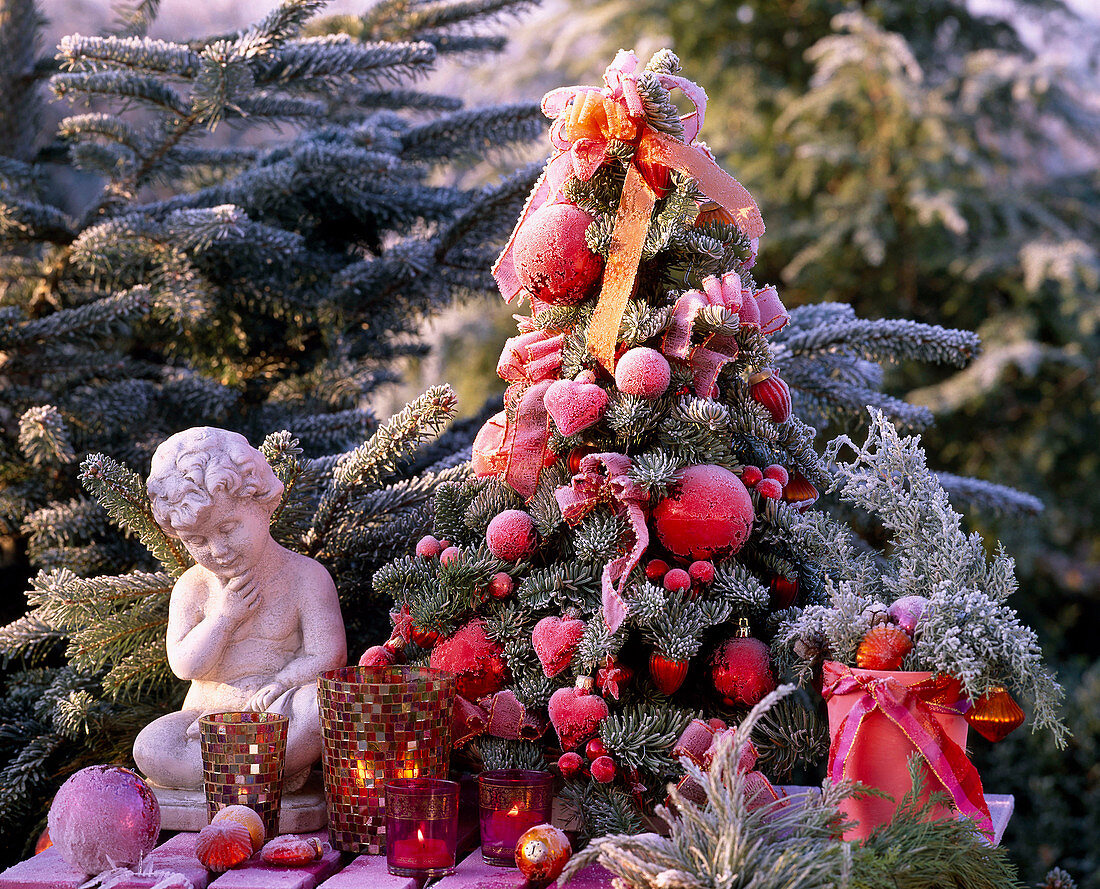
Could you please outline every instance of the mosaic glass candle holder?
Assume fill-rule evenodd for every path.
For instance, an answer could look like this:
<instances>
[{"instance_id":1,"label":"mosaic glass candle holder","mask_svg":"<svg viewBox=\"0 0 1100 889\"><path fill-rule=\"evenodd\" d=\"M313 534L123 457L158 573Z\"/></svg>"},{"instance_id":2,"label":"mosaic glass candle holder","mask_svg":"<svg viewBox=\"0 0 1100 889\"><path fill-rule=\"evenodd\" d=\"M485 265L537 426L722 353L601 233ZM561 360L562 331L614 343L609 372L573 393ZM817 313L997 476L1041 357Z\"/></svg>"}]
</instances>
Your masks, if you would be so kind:
<instances>
[{"instance_id":1,"label":"mosaic glass candle holder","mask_svg":"<svg viewBox=\"0 0 1100 889\"><path fill-rule=\"evenodd\" d=\"M389 874L425 879L452 874L455 869L458 829L459 783L450 780L417 778L393 780L385 785L386 851Z\"/></svg>"},{"instance_id":2,"label":"mosaic glass candle holder","mask_svg":"<svg viewBox=\"0 0 1100 889\"><path fill-rule=\"evenodd\" d=\"M332 847L345 852L377 854L386 849L385 784L397 779L442 778L448 773L451 712L454 693L452 677L442 671L406 666L347 667L320 674L318 693L322 734L322 765Z\"/></svg>"},{"instance_id":3,"label":"mosaic glass candle holder","mask_svg":"<svg viewBox=\"0 0 1100 889\"><path fill-rule=\"evenodd\" d=\"M515 851L518 838L533 825L551 822L554 778L552 774L539 771L515 769L502 769L484 772L479 777L480 824L482 856L485 863L496 866L516 867Z\"/></svg>"},{"instance_id":4,"label":"mosaic glass candle holder","mask_svg":"<svg viewBox=\"0 0 1100 889\"><path fill-rule=\"evenodd\" d=\"M228 805L244 805L256 811L263 820L267 837L277 835L288 724L288 717L279 714L260 712L224 712L201 717L199 721L204 783L209 818Z\"/></svg>"}]
</instances>

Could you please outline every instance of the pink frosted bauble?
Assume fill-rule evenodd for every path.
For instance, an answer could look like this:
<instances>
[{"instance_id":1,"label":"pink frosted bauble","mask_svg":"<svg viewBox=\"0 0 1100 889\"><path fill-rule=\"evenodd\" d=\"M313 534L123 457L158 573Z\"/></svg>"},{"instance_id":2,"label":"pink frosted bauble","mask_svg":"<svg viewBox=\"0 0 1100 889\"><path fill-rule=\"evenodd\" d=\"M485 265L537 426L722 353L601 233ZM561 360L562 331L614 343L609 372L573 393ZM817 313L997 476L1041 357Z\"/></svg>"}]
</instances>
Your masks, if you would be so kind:
<instances>
[{"instance_id":1,"label":"pink frosted bauble","mask_svg":"<svg viewBox=\"0 0 1100 889\"><path fill-rule=\"evenodd\" d=\"M929 602L928 598L918 595L900 597L889 606L888 613L891 620L896 623L911 636L912 636Z\"/></svg>"},{"instance_id":2,"label":"pink frosted bauble","mask_svg":"<svg viewBox=\"0 0 1100 889\"><path fill-rule=\"evenodd\" d=\"M358 664L360 666L381 667L394 665L397 661L396 654L380 644L368 648L359 659Z\"/></svg>"},{"instance_id":3,"label":"pink frosted bauble","mask_svg":"<svg viewBox=\"0 0 1100 889\"><path fill-rule=\"evenodd\" d=\"M502 599L508 597L514 589L514 583L511 577L505 572L497 572L491 579L489 585L489 594L494 598Z\"/></svg>"},{"instance_id":4,"label":"pink frosted bauble","mask_svg":"<svg viewBox=\"0 0 1100 889\"><path fill-rule=\"evenodd\" d=\"M672 495L660 501L653 511L653 518L659 540L664 547L683 559L708 560L725 556L738 551L751 534L754 517L752 501L748 491L735 474L719 465L692 465L683 471Z\"/></svg>"},{"instance_id":5,"label":"pink frosted bauble","mask_svg":"<svg viewBox=\"0 0 1100 889\"><path fill-rule=\"evenodd\" d=\"M711 678L716 690L730 706L753 706L769 693L776 689L776 683L772 672L768 647L761 641L752 637L739 637L726 640L715 651L711 660Z\"/></svg>"},{"instance_id":6,"label":"pink frosted bauble","mask_svg":"<svg viewBox=\"0 0 1100 889\"><path fill-rule=\"evenodd\" d=\"M441 565L449 565L461 559L462 554L460 548L456 546L450 546L440 551L439 560Z\"/></svg>"},{"instance_id":7,"label":"pink frosted bauble","mask_svg":"<svg viewBox=\"0 0 1100 889\"><path fill-rule=\"evenodd\" d=\"M689 566L688 573L693 582L708 584L714 580L715 574L715 569L713 564L708 561L695 561Z\"/></svg>"},{"instance_id":8,"label":"pink frosted bauble","mask_svg":"<svg viewBox=\"0 0 1100 889\"><path fill-rule=\"evenodd\" d=\"M501 645L487 637L484 620L475 618L460 628L451 636L437 643L431 653L429 664L432 668L452 674L455 678L455 686L458 694L472 701L501 690L504 686L508 672Z\"/></svg>"},{"instance_id":9,"label":"pink frosted bauble","mask_svg":"<svg viewBox=\"0 0 1100 889\"><path fill-rule=\"evenodd\" d=\"M427 558L433 558L439 555L442 550L439 540L431 535L426 535L418 541L415 552L418 557Z\"/></svg>"},{"instance_id":10,"label":"pink frosted bauble","mask_svg":"<svg viewBox=\"0 0 1100 889\"><path fill-rule=\"evenodd\" d=\"M536 299L550 305L571 305L586 297L600 277L604 263L603 258L589 249L584 235L594 217L572 204L561 203L545 205L532 213L520 226L513 242L513 256L519 282Z\"/></svg>"},{"instance_id":11,"label":"pink frosted bauble","mask_svg":"<svg viewBox=\"0 0 1100 889\"><path fill-rule=\"evenodd\" d=\"M486 543L492 554L503 561L514 562L527 558L534 553L537 543L537 533L532 519L527 513L521 510L512 509L503 511L493 518L486 531Z\"/></svg>"},{"instance_id":12,"label":"pink frosted bauble","mask_svg":"<svg viewBox=\"0 0 1100 889\"><path fill-rule=\"evenodd\" d=\"M621 356L615 366L615 379L617 388L626 394L650 398L660 397L666 391L670 383L671 373L669 362L659 351L645 347L637 347L629 350Z\"/></svg>"},{"instance_id":13,"label":"pink frosted bauble","mask_svg":"<svg viewBox=\"0 0 1100 889\"><path fill-rule=\"evenodd\" d=\"M98 765L85 768L71 776L58 791L48 813L48 830L55 846L67 864L87 874L97 874L116 866L134 867L154 849L160 830L160 809L156 798L144 780L130 770L117 766Z\"/></svg>"},{"instance_id":14,"label":"pink frosted bauble","mask_svg":"<svg viewBox=\"0 0 1100 889\"><path fill-rule=\"evenodd\" d=\"M666 590L673 592L684 592L691 588L691 581L690 576L687 571L679 568L675 568L668 571L663 578L663 585Z\"/></svg>"}]
</instances>

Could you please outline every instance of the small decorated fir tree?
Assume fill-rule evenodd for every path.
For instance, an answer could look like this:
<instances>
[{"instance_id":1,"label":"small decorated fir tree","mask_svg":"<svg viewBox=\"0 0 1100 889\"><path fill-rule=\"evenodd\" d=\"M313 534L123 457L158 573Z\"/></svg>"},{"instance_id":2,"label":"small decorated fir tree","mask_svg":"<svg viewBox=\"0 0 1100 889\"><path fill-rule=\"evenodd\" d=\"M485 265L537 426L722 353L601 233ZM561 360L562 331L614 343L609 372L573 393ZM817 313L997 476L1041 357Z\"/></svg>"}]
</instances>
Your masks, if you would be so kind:
<instances>
[{"instance_id":1,"label":"small decorated fir tree","mask_svg":"<svg viewBox=\"0 0 1100 889\"><path fill-rule=\"evenodd\" d=\"M806 511L831 477L813 446L815 431L792 412L792 403L814 417L851 415L872 402L904 424L923 421L921 413L878 392L879 360L898 357L965 363L978 346L973 335L907 322L861 322L843 306L817 306L788 314L775 288L753 280L752 270L763 223L751 195L719 168L697 137L706 94L679 74L675 55L662 50L643 68L632 53L621 52L605 74L606 88L582 87L552 92L543 101L556 151L494 270L505 299L527 298L533 308L501 355L498 371L511 384L501 411L476 436L469 477L439 487L433 530L410 555L378 571L374 586L395 599L394 632L388 642L365 653L362 663L383 664L404 656L457 674L456 743L474 739L485 765L542 767L556 759L584 834L637 831L642 813L682 771L672 751L685 728L697 715L734 722L776 686L765 640L774 630L773 611L823 600L831 540L825 524ZM762 762L774 772L821 751L811 715L793 697L776 706L757 732ZM678 88L696 107L682 119L670 96Z\"/></svg>"}]
</instances>

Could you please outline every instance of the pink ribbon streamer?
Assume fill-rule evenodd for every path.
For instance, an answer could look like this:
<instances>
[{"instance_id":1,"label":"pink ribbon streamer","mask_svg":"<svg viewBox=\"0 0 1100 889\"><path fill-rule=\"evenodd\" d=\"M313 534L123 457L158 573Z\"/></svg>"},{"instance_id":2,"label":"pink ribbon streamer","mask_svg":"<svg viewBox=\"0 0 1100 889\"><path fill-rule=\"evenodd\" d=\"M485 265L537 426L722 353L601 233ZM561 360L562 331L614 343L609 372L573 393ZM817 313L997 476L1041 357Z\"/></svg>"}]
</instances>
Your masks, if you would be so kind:
<instances>
[{"instance_id":1,"label":"pink ribbon streamer","mask_svg":"<svg viewBox=\"0 0 1100 889\"><path fill-rule=\"evenodd\" d=\"M629 457L615 453L588 454L580 461L578 473L572 477L571 485L559 487L554 494L565 520L569 525L576 525L590 512L600 504L613 503L621 514L625 514L634 537L634 545L630 552L611 561L604 568L602 575L602 603L604 620L610 632L615 633L628 615L628 608L623 597L623 592L630 573L639 562L649 543L649 535L644 512L648 497L646 491L632 481L628 474L632 464Z\"/></svg>"},{"instance_id":2,"label":"pink ribbon streamer","mask_svg":"<svg viewBox=\"0 0 1100 889\"><path fill-rule=\"evenodd\" d=\"M507 340L498 363L497 372L501 378L512 383L505 395L505 402L509 409L502 450L507 453L504 480L525 499L529 499L536 491L551 433L549 416L542 401L546 392L561 370L563 334L542 330L532 330Z\"/></svg>"},{"instance_id":3,"label":"pink ribbon streamer","mask_svg":"<svg viewBox=\"0 0 1100 889\"><path fill-rule=\"evenodd\" d=\"M845 780L849 757L865 718L877 710L891 721L913 744L917 752L924 758L933 774L949 794L958 810L974 820L983 833L993 836L993 826L978 773L963 749L948 736L933 716L934 712L963 714L969 706L958 693L957 683L949 684L934 678L912 686L903 685L891 676L877 677L856 673L846 666L830 662L826 664L823 695L827 701L834 695L843 695L863 691L862 695L840 724L831 745L827 769L832 782Z\"/></svg>"}]
</instances>

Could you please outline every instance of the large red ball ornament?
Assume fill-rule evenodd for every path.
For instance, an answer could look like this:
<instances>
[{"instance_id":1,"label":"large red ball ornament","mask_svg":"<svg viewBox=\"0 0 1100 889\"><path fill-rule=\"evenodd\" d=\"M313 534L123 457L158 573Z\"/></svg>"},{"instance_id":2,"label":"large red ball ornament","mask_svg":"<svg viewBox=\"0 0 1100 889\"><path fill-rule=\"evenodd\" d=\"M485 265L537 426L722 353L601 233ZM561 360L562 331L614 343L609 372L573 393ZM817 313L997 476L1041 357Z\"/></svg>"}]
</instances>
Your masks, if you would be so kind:
<instances>
[{"instance_id":1,"label":"large red ball ornament","mask_svg":"<svg viewBox=\"0 0 1100 889\"><path fill-rule=\"evenodd\" d=\"M686 560L709 560L726 556L738 551L751 534L754 515L752 501L747 489L735 473L716 465L695 465L684 470L672 494L659 502L653 512L657 534L663 547Z\"/></svg>"},{"instance_id":2,"label":"large red ball ornament","mask_svg":"<svg viewBox=\"0 0 1100 889\"><path fill-rule=\"evenodd\" d=\"M500 513L491 520L486 531L486 543L492 554L503 561L517 562L531 556L537 547L538 535L533 520L528 513L521 510L510 509Z\"/></svg>"},{"instance_id":3,"label":"large red ball ornament","mask_svg":"<svg viewBox=\"0 0 1100 889\"><path fill-rule=\"evenodd\" d=\"M747 636L727 640L717 648L711 660L712 680L715 688L727 705L752 707L777 687L772 673L768 648L763 642L755 638Z\"/></svg>"},{"instance_id":4,"label":"large red ball ornament","mask_svg":"<svg viewBox=\"0 0 1100 889\"><path fill-rule=\"evenodd\" d=\"M454 674L457 694L470 700L476 700L502 689L506 680L507 670L501 646L487 637L482 619L475 618L463 626L454 635L435 644L430 657L430 667Z\"/></svg>"},{"instance_id":5,"label":"large red ball ornament","mask_svg":"<svg viewBox=\"0 0 1100 889\"><path fill-rule=\"evenodd\" d=\"M94 765L76 772L58 790L48 814L48 830L56 848L66 863L83 873L98 874L117 866L134 867L154 849L160 830L160 808L157 800L144 780L130 770L118 766Z\"/></svg>"},{"instance_id":6,"label":"large red ball ornament","mask_svg":"<svg viewBox=\"0 0 1100 889\"><path fill-rule=\"evenodd\" d=\"M535 211L521 224L513 242L513 255L519 282L534 298L550 305L572 305L586 297L600 277L604 262L602 257L588 249L584 234L594 217L572 204L559 203L544 206Z\"/></svg>"}]
</instances>

